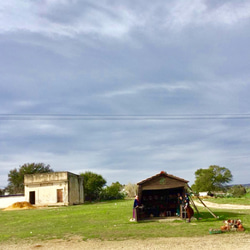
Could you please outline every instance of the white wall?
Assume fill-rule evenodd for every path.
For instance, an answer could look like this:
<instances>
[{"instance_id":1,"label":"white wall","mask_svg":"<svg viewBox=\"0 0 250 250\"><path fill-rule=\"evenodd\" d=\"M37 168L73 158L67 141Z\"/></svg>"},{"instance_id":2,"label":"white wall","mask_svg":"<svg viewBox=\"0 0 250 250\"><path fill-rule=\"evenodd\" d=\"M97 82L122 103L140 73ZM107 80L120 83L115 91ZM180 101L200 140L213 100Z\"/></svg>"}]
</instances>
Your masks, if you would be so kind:
<instances>
[{"instance_id":1,"label":"white wall","mask_svg":"<svg viewBox=\"0 0 250 250\"><path fill-rule=\"evenodd\" d=\"M0 197L0 208L2 208L0 209L5 208L15 203L16 202L21 202L26 201L25 198L25 196L13 196L9 197Z\"/></svg>"},{"instance_id":2,"label":"white wall","mask_svg":"<svg viewBox=\"0 0 250 250\"><path fill-rule=\"evenodd\" d=\"M31 192L35 192L35 203L34 205L42 206L51 205L68 205L68 187L67 183L52 183L52 184L46 186L46 185L40 186L42 185L31 185L25 186L25 196L26 200L30 202L29 199L29 193ZM59 203L57 203L57 189L63 189L63 202Z\"/></svg>"},{"instance_id":3,"label":"white wall","mask_svg":"<svg viewBox=\"0 0 250 250\"><path fill-rule=\"evenodd\" d=\"M68 172L51 172L53 173L32 174L28 174L24 176L25 191L25 196L26 200L35 205L41 206L48 205L67 205L80 204L84 203L84 197L83 178L78 175ZM62 199L59 203L57 197L60 192L59 190L62 190Z\"/></svg>"},{"instance_id":4,"label":"white wall","mask_svg":"<svg viewBox=\"0 0 250 250\"><path fill-rule=\"evenodd\" d=\"M208 196L208 192L199 192L199 196L201 197Z\"/></svg>"}]
</instances>

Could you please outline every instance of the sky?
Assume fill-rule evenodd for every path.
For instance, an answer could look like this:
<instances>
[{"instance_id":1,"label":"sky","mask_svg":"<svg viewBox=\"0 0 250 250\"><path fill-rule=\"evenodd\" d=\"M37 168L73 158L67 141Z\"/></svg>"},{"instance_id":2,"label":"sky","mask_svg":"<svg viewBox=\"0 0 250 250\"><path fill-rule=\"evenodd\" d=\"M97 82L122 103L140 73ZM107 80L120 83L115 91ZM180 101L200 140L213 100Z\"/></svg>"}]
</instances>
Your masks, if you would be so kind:
<instances>
[{"instance_id":1,"label":"sky","mask_svg":"<svg viewBox=\"0 0 250 250\"><path fill-rule=\"evenodd\" d=\"M26 163L40 163L49 164L54 171L68 171L77 174L89 171L102 175L109 184L118 181L122 184L137 183L162 171L188 180L190 185L195 182L195 170L213 165L229 168L234 178L230 184L249 184L250 168L249 146L250 142L250 81L250 1L190 0L167 1L161 0L150 1L94 0L89 1L81 0L9 0L0 2L0 188L7 187L9 171L19 167Z\"/></svg>"}]
</instances>

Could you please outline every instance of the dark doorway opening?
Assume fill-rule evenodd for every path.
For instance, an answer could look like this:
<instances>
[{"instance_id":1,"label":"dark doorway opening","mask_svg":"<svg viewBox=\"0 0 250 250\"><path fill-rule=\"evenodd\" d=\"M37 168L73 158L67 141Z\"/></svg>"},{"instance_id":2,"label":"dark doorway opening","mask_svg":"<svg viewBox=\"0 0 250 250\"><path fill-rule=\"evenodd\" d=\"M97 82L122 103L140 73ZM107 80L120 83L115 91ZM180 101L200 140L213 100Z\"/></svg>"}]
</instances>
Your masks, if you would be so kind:
<instances>
[{"instance_id":1,"label":"dark doorway opening","mask_svg":"<svg viewBox=\"0 0 250 250\"><path fill-rule=\"evenodd\" d=\"M143 190L142 193L142 197L141 202L143 205L143 210L139 211L140 215L141 219L142 218L161 217L176 216L178 208L180 205L178 203L178 193L183 196L184 192L183 188L175 188L171 189L167 189L149 190Z\"/></svg>"},{"instance_id":2,"label":"dark doorway opening","mask_svg":"<svg viewBox=\"0 0 250 250\"><path fill-rule=\"evenodd\" d=\"M29 200L30 204L34 205L35 203L35 191L30 191L29 194Z\"/></svg>"}]
</instances>

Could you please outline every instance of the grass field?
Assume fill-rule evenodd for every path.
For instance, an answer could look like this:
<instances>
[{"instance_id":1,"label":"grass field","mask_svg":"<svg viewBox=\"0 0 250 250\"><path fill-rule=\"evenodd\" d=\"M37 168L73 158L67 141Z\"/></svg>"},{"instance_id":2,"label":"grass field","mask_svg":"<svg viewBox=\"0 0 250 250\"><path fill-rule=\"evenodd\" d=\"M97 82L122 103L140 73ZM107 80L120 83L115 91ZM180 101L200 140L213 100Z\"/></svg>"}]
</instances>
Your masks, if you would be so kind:
<instances>
[{"instance_id":1,"label":"grass field","mask_svg":"<svg viewBox=\"0 0 250 250\"><path fill-rule=\"evenodd\" d=\"M250 205L250 193L247 193L244 197L238 198L212 198L206 199L209 201L220 204L237 204L246 205Z\"/></svg>"},{"instance_id":2,"label":"grass field","mask_svg":"<svg viewBox=\"0 0 250 250\"><path fill-rule=\"evenodd\" d=\"M129 220L132 215L132 210L133 200L124 200L120 201L114 201L65 207L37 209L30 210L0 211L0 219L1 223L0 232L0 242L9 241L17 241L21 239L30 240L47 240L57 238L68 239L66 238L76 235L85 240L90 239L113 240L133 239L136 238L142 239L154 237L202 236L207 235L210 228L219 228L223 224L223 220L228 219L241 219L246 230L245 233L250 233L250 210L233 210L235 211L211 209L220 219L213 218L207 210L199 207L200 215L194 214L198 217L202 217L202 220L197 220L187 223L182 220L167 221L167 220L156 221L130 222Z\"/></svg>"}]
</instances>

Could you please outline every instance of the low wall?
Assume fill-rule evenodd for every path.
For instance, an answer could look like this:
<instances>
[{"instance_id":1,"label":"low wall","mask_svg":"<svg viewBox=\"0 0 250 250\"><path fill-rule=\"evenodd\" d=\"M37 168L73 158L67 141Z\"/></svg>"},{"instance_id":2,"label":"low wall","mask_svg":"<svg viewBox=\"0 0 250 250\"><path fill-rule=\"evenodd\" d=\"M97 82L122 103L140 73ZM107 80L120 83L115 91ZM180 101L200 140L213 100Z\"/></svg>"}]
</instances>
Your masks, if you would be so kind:
<instances>
[{"instance_id":1,"label":"low wall","mask_svg":"<svg viewBox=\"0 0 250 250\"><path fill-rule=\"evenodd\" d=\"M12 196L0 197L0 209L5 208L11 205L16 202L21 202L25 201L25 196L21 195L23 196Z\"/></svg>"}]
</instances>

